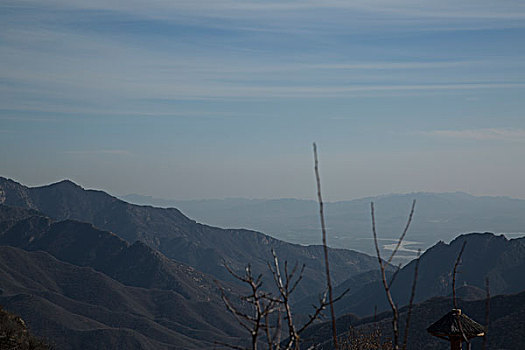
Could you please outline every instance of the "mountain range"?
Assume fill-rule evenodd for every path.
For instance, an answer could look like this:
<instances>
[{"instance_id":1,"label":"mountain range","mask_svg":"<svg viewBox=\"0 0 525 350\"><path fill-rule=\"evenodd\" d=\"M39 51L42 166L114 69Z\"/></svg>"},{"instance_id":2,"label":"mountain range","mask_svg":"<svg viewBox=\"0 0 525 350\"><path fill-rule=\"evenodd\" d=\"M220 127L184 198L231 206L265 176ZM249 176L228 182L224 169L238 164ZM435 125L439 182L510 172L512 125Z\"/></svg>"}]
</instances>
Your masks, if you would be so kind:
<instances>
[{"instance_id":1,"label":"mountain range","mask_svg":"<svg viewBox=\"0 0 525 350\"><path fill-rule=\"evenodd\" d=\"M224 306L220 296L225 293L239 308L248 312L247 304L236 296L247 292L223 267L224 261L240 274L248 263L256 273L265 273L264 287L271 290L273 285L266 265L271 256L270 249L274 248L281 259L306 264L305 276L296 292L292 307L296 320L303 320L324 288L324 267L321 247L290 244L255 231L240 229L222 229L197 223L174 208L158 208L130 204L100 191L86 190L68 180L46 186L31 188L0 177L0 305L11 312L21 315L35 334L50 340L57 349L187 349L220 348L219 343L243 345L247 334ZM523 344L525 321L523 314L523 293L511 295L525 290L523 271L525 267L525 238L512 239L491 233L472 233L458 236L449 243L439 241L421 255L417 285L413 327L410 334L410 349L440 349L444 346L437 340L428 338L424 330L426 324L450 308L451 272L461 246L466 243L457 277L458 295L468 314L481 320L485 278L489 278L493 300L491 304L492 335L488 343L495 349L509 349L508 344ZM329 249L336 295L349 287L350 292L336 304L339 330L344 333L350 325L363 329L380 328L385 335L389 336L390 314L377 269L377 258L346 249ZM415 260L400 268L391 291L404 317L412 282ZM329 326L317 322L303 335L308 344L324 344L320 348L329 348ZM512 341L505 337L505 320L512 322ZM395 268L388 265L387 274L391 276ZM374 322L370 314L377 312Z\"/></svg>"},{"instance_id":2,"label":"mountain range","mask_svg":"<svg viewBox=\"0 0 525 350\"><path fill-rule=\"evenodd\" d=\"M86 190L68 180L46 186L29 188L14 181L0 177L0 204L37 210L55 220L76 220L92 224L98 228L112 232L130 243L140 241L170 258L226 281L235 281L224 267L226 263L232 270L241 273L249 263L254 272L263 274L268 285L272 284L273 279L268 271L267 262L272 260L271 249L274 249L279 257L292 263L306 264L304 277L296 296L303 296L313 291L322 291L325 285L323 254L322 246L306 246L288 243L255 231L239 229L222 229L198 223L190 219L174 208L159 208L129 204L102 191ZM365 254L345 249L330 249L330 259L333 280L338 283L355 274L377 268L377 260Z\"/></svg>"},{"instance_id":3,"label":"mountain range","mask_svg":"<svg viewBox=\"0 0 525 350\"><path fill-rule=\"evenodd\" d=\"M110 349L114 348L169 349L199 349L217 346L216 342L234 344L242 341L242 329L223 304L216 278L226 295L243 293L243 286L237 285L221 264L224 258L234 268L242 269L248 264L266 272L272 246L283 259L311 264L305 271L305 286L297 290L299 298L314 290L321 291L324 287L321 247L306 247L280 241L260 233L246 230L224 230L199 224L183 215L176 209L162 209L128 204L103 192L85 190L69 181L38 188L28 188L8 179L0 179L0 245L0 304L23 317L37 334L50 339L59 349ZM377 260L362 253L332 249L332 265L339 279L376 268ZM246 306L238 300L241 309ZM164 249L170 256L159 250Z\"/></svg>"},{"instance_id":4,"label":"mountain range","mask_svg":"<svg viewBox=\"0 0 525 350\"><path fill-rule=\"evenodd\" d=\"M456 287L469 287L467 298L471 299L477 296L484 297L485 279L488 278L492 295L516 293L525 290L525 280L522 275L525 268L525 247L523 239L508 239L502 235L495 235L491 233L473 233L459 236L450 243L440 242L421 254L416 288L415 301L420 302L436 296L449 296L452 292L452 272L459 253L464 242L466 243L456 279ZM338 303L337 311L339 315L350 313L360 316L366 316L372 314L375 309L379 312L389 309L378 271L371 271L352 277L335 288L336 294L343 292L346 288L350 289L349 293ZM414 270L416 262L412 261L399 271L391 287L392 297L401 306L408 304L411 292ZM318 295L312 295L296 302L296 310L305 311L304 307L317 299Z\"/></svg>"},{"instance_id":5,"label":"mountain range","mask_svg":"<svg viewBox=\"0 0 525 350\"><path fill-rule=\"evenodd\" d=\"M329 246L358 250L371 254L375 253L371 237L370 202L375 202L378 231L386 247L398 238L407 218L412 200L417 201L414 219L407 237L408 243L400 254L414 259L418 248L426 249L441 240L448 241L463 233L482 232L510 233L509 238L515 233L525 235L525 200L501 197L474 196L460 192L453 193L417 193L384 195L353 200L325 203L325 213L329 236ZM208 224L221 227L240 227L262 231L285 241L303 244L319 244L321 239L319 234L318 203L312 200L286 199L245 199L241 198L190 200L168 200L134 194L121 197L131 203L155 205L161 207L175 207L191 217Z\"/></svg>"}]
</instances>

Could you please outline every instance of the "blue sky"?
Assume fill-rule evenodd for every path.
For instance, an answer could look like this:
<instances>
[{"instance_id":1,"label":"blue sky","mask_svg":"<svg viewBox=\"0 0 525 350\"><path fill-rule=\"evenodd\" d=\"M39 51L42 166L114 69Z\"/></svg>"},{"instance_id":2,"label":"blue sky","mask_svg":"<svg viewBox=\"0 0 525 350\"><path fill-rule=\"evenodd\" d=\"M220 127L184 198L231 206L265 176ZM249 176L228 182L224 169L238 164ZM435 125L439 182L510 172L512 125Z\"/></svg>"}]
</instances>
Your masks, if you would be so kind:
<instances>
[{"instance_id":1,"label":"blue sky","mask_svg":"<svg viewBox=\"0 0 525 350\"><path fill-rule=\"evenodd\" d=\"M325 197L332 201L385 193L424 191L464 191L480 195L506 195L525 199L525 3L521 1L271 1L230 0L154 1L20 1L3 0L0 9L0 174L33 186L69 178L88 188L100 188L116 194L137 193L169 198L278 197L315 198L311 148L313 140L319 145Z\"/></svg>"}]
</instances>

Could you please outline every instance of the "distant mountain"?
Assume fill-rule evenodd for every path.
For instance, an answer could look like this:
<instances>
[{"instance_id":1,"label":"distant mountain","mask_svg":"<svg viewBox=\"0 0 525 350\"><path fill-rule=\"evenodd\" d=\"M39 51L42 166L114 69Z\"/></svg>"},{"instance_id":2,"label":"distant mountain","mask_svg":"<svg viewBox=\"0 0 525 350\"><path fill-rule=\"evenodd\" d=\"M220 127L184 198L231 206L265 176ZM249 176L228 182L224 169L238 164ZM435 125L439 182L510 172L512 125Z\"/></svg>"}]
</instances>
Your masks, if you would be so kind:
<instances>
[{"instance_id":1,"label":"distant mountain","mask_svg":"<svg viewBox=\"0 0 525 350\"><path fill-rule=\"evenodd\" d=\"M194 349L213 348L216 341L234 343L241 333L240 327L230 314L224 311L216 312L222 307L206 301L189 300L173 290L151 289L126 286L91 268L77 266L60 261L45 252L28 252L14 247L0 246L0 304L6 309L22 316L35 334L51 339L58 349Z\"/></svg>"},{"instance_id":2,"label":"distant mountain","mask_svg":"<svg viewBox=\"0 0 525 350\"><path fill-rule=\"evenodd\" d=\"M271 258L270 249L274 248L281 259L306 264L305 276L296 293L297 297L323 289L325 284L323 256L322 246L303 246L284 242L258 232L246 230L222 229L200 224L186 217L177 208L165 209L130 204L109 195L101 191L85 190L70 181L64 181L47 186L29 188L11 180L0 178L0 202L6 205L38 210L56 220L77 220L90 223L99 228L112 232L129 242L141 241L171 258L194 267L203 272L211 274L223 280L233 280L223 266L224 262L237 271L243 271L244 267L250 263L254 271L264 273L267 281L271 286L271 281L266 264ZM377 262L375 258L358 252L340 249L330 249L331 269L335 283L341 282L352 275L377 268Z\"/></svg>"},{"instance_id":3,"label":"distant mountain","mask_svg":"<svg viewBox=\"0 0 525 350\"><path fill-rule=\"evenodd\" d=\"M437 296L449 296L452 291L452 270L463 242L467 242L456 279L456 286L460 289L457 293L471 300L484 295L485 285L485 277L489 278L492 295L516 293L525 290L525 282L523 271L525 271L525 247L520 240L507 238L489 233L474 233L459 236L449 244L440 242L421 255L416 292L416 301L422 301ZM347 313L352 313L363 316L372 314L375 306L379 312L389 309L382 285L379 281L379 274L375 272L368 272L351 278L335 288L336 293L350 287L350 292L338 303L337 312L341 315ZM401 306L408 304L414 272L415 262L414 260L399 271L392 288L392 294L396 302ZM297 308L302 311L305 305L309 305L316 296L313 295L297 302Z\"/></svg>"},{"instance_id":4,"label":"distant mountain","mask_svg":"<svg viewBox=\"0 0 525 350\"><path fill-rule=\"evenodd\" d=\"M512 295L500 295L492 297L489 304L489 323L487 343L487 349L509 350L520 349L525 349L525 292ZM430 299L415 306L412 313L408 341L408 349L431 350L445 350L450 349L450 342L434 337L427 332L426 328L450 311L452 307L452 299L441 297ZM383 312L375 317L370 317L362 319L346 316L337 319L337 326L339 333L343 338L347 336L346 332L352 327L356 333L361 332L365 333L380 329L385 338L392 338L391 312ZM328 321L320 324L314 325L307 329L303 335L304 342L300 348L306 349L313 344L317 344L316 349L332 349L330 325ZM459 306L465 314L480 324L485 325L486 300L469 301L458 300ZM400 312L400 334L403 335L407 312L407 308L402 308ZM476 338L472 341L474 349L481 349L482 338Z\"/></svg>"},{"instance_id":5,"label":"distant mountain","mask_svg":"<svg viewBox=\"0 0 525 350\"><path fill-rule=\"evenodd\" d=\"M375 201L378 227L381 238L396 239L405 222L412 200L417 199L416 211L413 223L407 239L416 243L405 247L411 250L400 252L413 258L418 247L426 249L440 240L449 241L461 233L476 232L521 232L525 235L525 201L503 197L480 197L458 192L456 193L425 193L395 194L337 202L329 202L324 205L329 234L329 242L331 246L349 249L354 249L373 254L374 250L371 239L370 202ZM291 199L274 199L270 200L234 198L230 199L188 200L166 200L137 195L128 195L121 198L133 203L154 205L164 207L177 207L186 214L204 223L221 227L240 227L262 231L285 241L303 244L316 244L320 242L319 230L318 207L316 201ZM392 242L384 241L385 246Z\"/></svg>"}]
</instances>

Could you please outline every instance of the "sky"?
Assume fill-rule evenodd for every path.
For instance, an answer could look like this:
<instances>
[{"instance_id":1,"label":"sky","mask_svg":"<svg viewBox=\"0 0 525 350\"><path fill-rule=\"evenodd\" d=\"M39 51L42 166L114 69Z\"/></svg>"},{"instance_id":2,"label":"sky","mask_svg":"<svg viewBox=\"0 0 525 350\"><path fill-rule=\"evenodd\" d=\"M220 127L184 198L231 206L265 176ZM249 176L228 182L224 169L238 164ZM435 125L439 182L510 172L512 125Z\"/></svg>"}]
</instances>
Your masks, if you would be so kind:
<instances>
[{"instance_id":1,"label":"sky","mask_svg":"<svg viewBox=\"0 0 525 350\"><path fill-rule=\"evenodd\" d=\"M525 199L525 2L508 0L438 1L386 0L380 1L296 0L171 0L127 1L3 0L0 4L0 174L30 186L46 184L68 178L87 188L102 189L117 195L133 193L176 199L240 197L257 198L316 198L311 142L318 144L324 197L328 200L342 200L387 193L463 191L477 195L499 195Z\"/></svg>"}]
</instances>

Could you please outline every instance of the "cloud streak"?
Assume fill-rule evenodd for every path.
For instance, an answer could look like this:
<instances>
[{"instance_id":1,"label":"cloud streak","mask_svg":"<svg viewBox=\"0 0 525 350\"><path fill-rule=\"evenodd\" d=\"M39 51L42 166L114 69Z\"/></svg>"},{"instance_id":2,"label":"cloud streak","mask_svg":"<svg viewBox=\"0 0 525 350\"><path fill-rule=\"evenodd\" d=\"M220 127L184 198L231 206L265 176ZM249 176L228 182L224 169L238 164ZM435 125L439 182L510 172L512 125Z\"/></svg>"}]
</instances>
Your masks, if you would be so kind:
<instances>
[{"instance_id":1,"label":"cloud streak","mask_svg":"<svg viewBox=\"0 0 525 350\"><path fill-rule=\"evenodd\" d=\"M525 142L525 129L503 128L485 128L481 129L450 130L436 130L422 133L426 135L443 138L462 139L467 140L488 141L492 141Z\"/></svg>"},{"instance_id":2,"label":"cloud streak","mask_svg":"<svg viewBox=\"0 0 525 350\"><path fill-rule=\"evenodd\" d=\"M422 1L408 0L402 0L394 2L386 0L356 0L352 1L332 0L318 1L314 0L260 1L230 0L181 0L177 1L155 0L148 1L130 0L124 3L116 0L69 1L59 0L48 0L46 4L60 8L73 8L91 10L101 10L134 13L132 14L164 17L179 12L194 14L198 13L203 16L220 16L224 17L241 16L250 13L258 15L280 12L293 13L325 9L337 11L345 10L352 11L357 11L401 17L459 18L490 19L521 19L525 17L525 10L520 1L514 1L496 2L487 0L465 1L459 1L444 0L439 2L426 0ZM42 5L42 1L25 1L25 4ZM13 0L11 4L17 4Z\"/></svg>"},{"instance_id":3,"label":"cloud streak","mask_svg":"<svg viewBox=\"0 0 525 350\"><path fill-rule=\"evenodd\" d=\"M104 149L100 150L72 150L64 151L61 153L72 155L107 155L124 156L128 156L132 155L132 153L126 150L114 149Z\"/></svg>"}]
</instances>

